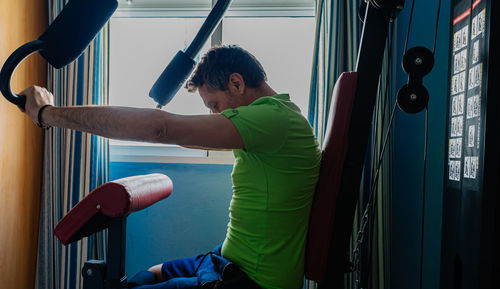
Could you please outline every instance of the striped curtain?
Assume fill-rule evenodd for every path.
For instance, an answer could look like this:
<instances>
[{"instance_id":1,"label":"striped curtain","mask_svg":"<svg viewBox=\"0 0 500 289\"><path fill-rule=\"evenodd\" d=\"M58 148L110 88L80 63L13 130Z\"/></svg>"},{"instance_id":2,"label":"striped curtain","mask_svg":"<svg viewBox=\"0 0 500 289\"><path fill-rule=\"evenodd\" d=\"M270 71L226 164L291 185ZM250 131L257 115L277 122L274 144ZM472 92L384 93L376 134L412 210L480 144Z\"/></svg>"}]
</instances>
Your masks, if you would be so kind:
<instances>
[{"instance_id":1,"label":"striped curtain","mask_svg":"<svg viewBox=\"0 0 500 289\"><path fill-rule=\"evenodd\" d=\"M336 80L342 72L355 70L356 61L362 26L358 16L358 9L361 1L341 0L337 1L325 0L317 0L316 12L316 32L310 93L309 114L309 121L313 128L319 143L322 144L327 123L328 112L332 99L332 95ZM389 281L389 271L384 269L389 267L389 248L388 237L390 233L389 229L390 179L390 160L386 152L382 165L376 192L375 208L371 215L369 225L365 233L365 239L361 257L362 270L361 274L346 274L344 288L387 288ZM381 83L374 116L372 131L371 143L367 155L358 204L357 205L351 242L351 252L355 245L361 217L368 199L377 161L385 134L387 130L392 106L391 96L394 91L394 79L390 72L395 70L389 65L394 65L395 61L388 61L395 56L386 50L381 79L388 80ZM317 288L314 282L306 280L304 288ZM387 86L388 91L386 96L385 91ZM391 31L389 38L393 36Z\"/></svg>"},{"instance_id":2,"label":"striped curtain","mask_svg":"<svg viewBox=\"0 0 500 289\"><path fill-rule=\"evenodd\" d=\"M362 23L359 21L358 14L359 3L363 0L316 0L316 28L311 81L309 109L309 121L315 132L319 143L322 143L325 132L327 121L328 111L331 101L333 89L336 81L342 72L353 71L355 67Z\"/></svg>"},{"instance_id":3,"label":"striped curtain","mask_svg":"<svg viewBox=\"0 0 500 289\"><path fill-rule=\"evenodd\" d=\"M60 219L90 191L108 180L108 144L107 139L84 133L58 128L50 128L45 135L43 181L40 222L36 288L66 289L81 288L81 269L85 260L90 259L104 258L105 235L101 233L83 239L67 246L63 246L53 234L54 227ZM106 26L96 37L85 52L76 60L65 67L57 70L49 66L48 75L48 90L54 93L56 106L89 105L107 104L107 61L108 29ZM48 0L49 23L53 21L63 8L68 0Z\"/></svg>"}]
</instances>

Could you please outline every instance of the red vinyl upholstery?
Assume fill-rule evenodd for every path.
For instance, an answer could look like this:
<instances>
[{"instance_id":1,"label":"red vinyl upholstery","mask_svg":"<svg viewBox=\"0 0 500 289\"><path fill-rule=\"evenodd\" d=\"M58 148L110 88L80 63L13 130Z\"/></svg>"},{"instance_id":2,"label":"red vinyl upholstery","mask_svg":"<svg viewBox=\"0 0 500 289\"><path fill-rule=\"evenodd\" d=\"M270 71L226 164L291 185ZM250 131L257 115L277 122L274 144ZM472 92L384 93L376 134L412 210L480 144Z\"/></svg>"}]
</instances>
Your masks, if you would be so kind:
<instances>
[{"instance_id":1,"label":"red vinyl upholstery","mask_svg":"<svg viewBox=\"0 0 500 289\"><path fill-rule=\"evenodd\" d=\"M173 187L172 182L169 177L161 174L152 174L148 175L129 177L109 182L95 189L67 213L60 221L55 228L54 233L63 244L66 245L83 237L106 228L106 223L109 219L128 215L132 212L141 210L167 197L171 194Z\"/></svg>"},{"instance_id":2,"label":"red vinyl upholstery","mask_svg":"<svg viewBox=\"0 0 500 289\"><path fill-rule=\"evenodd\" d=\"M307 239L306 260L305 274L308 279L321 283L324 279L327 265L328 253L329 252L335 214L337 197L338 197L343 167L348 144L348 133L352 109L356 91L357 79L357 72L349 72L341 75L337 81L332 96L332 104L329 111L328 122L326 133L322 150L323 151L320 175L316 189L311 214Z\"/></svg>"}]
</instances>

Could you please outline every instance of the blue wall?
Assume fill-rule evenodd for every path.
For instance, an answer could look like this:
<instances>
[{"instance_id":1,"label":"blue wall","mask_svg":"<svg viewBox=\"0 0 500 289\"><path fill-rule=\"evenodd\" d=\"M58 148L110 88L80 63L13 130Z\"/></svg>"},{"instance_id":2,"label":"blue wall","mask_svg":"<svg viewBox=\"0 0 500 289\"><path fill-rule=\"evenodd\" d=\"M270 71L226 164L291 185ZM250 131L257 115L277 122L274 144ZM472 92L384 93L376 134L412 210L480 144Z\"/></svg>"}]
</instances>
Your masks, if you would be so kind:
<instances>
[{"instance_id":1,"label":"blue wall","mask_svg":"<svg viewBox=\"0 0 500 289\"><path fill-rule=\"evenodd\" d=\"M128 218L127 225L126 274L130 277L139 271L146 269L153 265L177 258L189 257L212 250L215 246L224 240L228 219L228 208L232 193L231 175L232 165L178 164L143 163L110 163L110 179L112 180L129 176L153 173L162 173L169 176L173 180L174 190L171 196L142 211L131 214Z\"/></svg>"},{"instance_id":2,"label":"blue wall","mask_svg":"<svg viewBox=\"0 0 500 289\"><path fill-rule=\"evenodd\" d=\"M398 110L395 120L392 147L392 162L391 261L391 288L419 288L420 270L420 243L421 239L423 170L425 112L411 115ZM429 126L425 200L424 256L423 288L430 289L439 288L441 232L442 198L445 158L444 154L445 144L447 83L448 69L448 40L450 5L450 0L442 0L437 45L435 57L435 65L431 73L424 77L424 83L430 94L429 109ZM416 0L408 47L425 46L432 51L433 45L438 0ZM398 89L407 82L407 77L400 65L404 47L411 5L411 1L406 1L405 8L397 18L397 75L396 88Z\"/></svg>"}]
</instances>

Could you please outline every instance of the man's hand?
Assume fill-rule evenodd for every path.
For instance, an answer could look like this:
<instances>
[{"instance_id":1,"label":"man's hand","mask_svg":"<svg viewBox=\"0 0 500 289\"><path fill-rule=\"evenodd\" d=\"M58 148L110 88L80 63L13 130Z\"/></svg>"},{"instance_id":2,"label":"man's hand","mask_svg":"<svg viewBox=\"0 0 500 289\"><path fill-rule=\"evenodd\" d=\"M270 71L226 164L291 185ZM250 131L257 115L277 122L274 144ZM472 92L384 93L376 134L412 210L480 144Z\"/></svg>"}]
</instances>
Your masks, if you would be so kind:
<instances>
[{"instance_id":1,"label":"man's hand","mask_svg":"<svg viewBox=\"0 0 500 289\"><path fill-rule=\"evenodd\" d=\"M20 93L22 95L26 96L26 102L24 111L32 120L36 124L38 124L38 113L41 107L45 105L54 105L54 98L52 94L46 89L42 87L35 86L31 86Z\"/></svg>"}]
</instances>

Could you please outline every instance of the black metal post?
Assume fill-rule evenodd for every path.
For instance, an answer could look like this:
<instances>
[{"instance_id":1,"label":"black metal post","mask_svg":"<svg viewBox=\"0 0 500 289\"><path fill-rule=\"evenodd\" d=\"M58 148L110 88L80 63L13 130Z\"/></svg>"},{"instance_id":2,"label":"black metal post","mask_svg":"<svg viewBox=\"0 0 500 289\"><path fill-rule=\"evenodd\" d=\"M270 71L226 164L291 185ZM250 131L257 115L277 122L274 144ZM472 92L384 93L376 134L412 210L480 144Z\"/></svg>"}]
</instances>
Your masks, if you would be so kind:
<instances>
[{"instance_id":1,"label":"black metal post","mask_svg":"<svg viewBox=\"0 0 500 289\"><path fill-rule=\"evenodd\" d=\"M202 25L200 29L194 39L186 50L185 54L192 59L194 59L205 43L208 38L212 35L212 33L221 21L226 11L230 5L232 0L218 0L216 4L211 11Z\"/></svg>"},{"instance_id":2,"label":"black metal post","mask_svg":"<svg viewBox=\"0 0 500 289\"><path fill-rule=\"evenodd\" d=\"M122 288L124 283L126 282L125 269L125 259L126 237L126 216L110 219L110 224L108 228L107 258L107 266L105 282L105 288L110 289L115 289Z\"/></svg>"}]
</instances>

